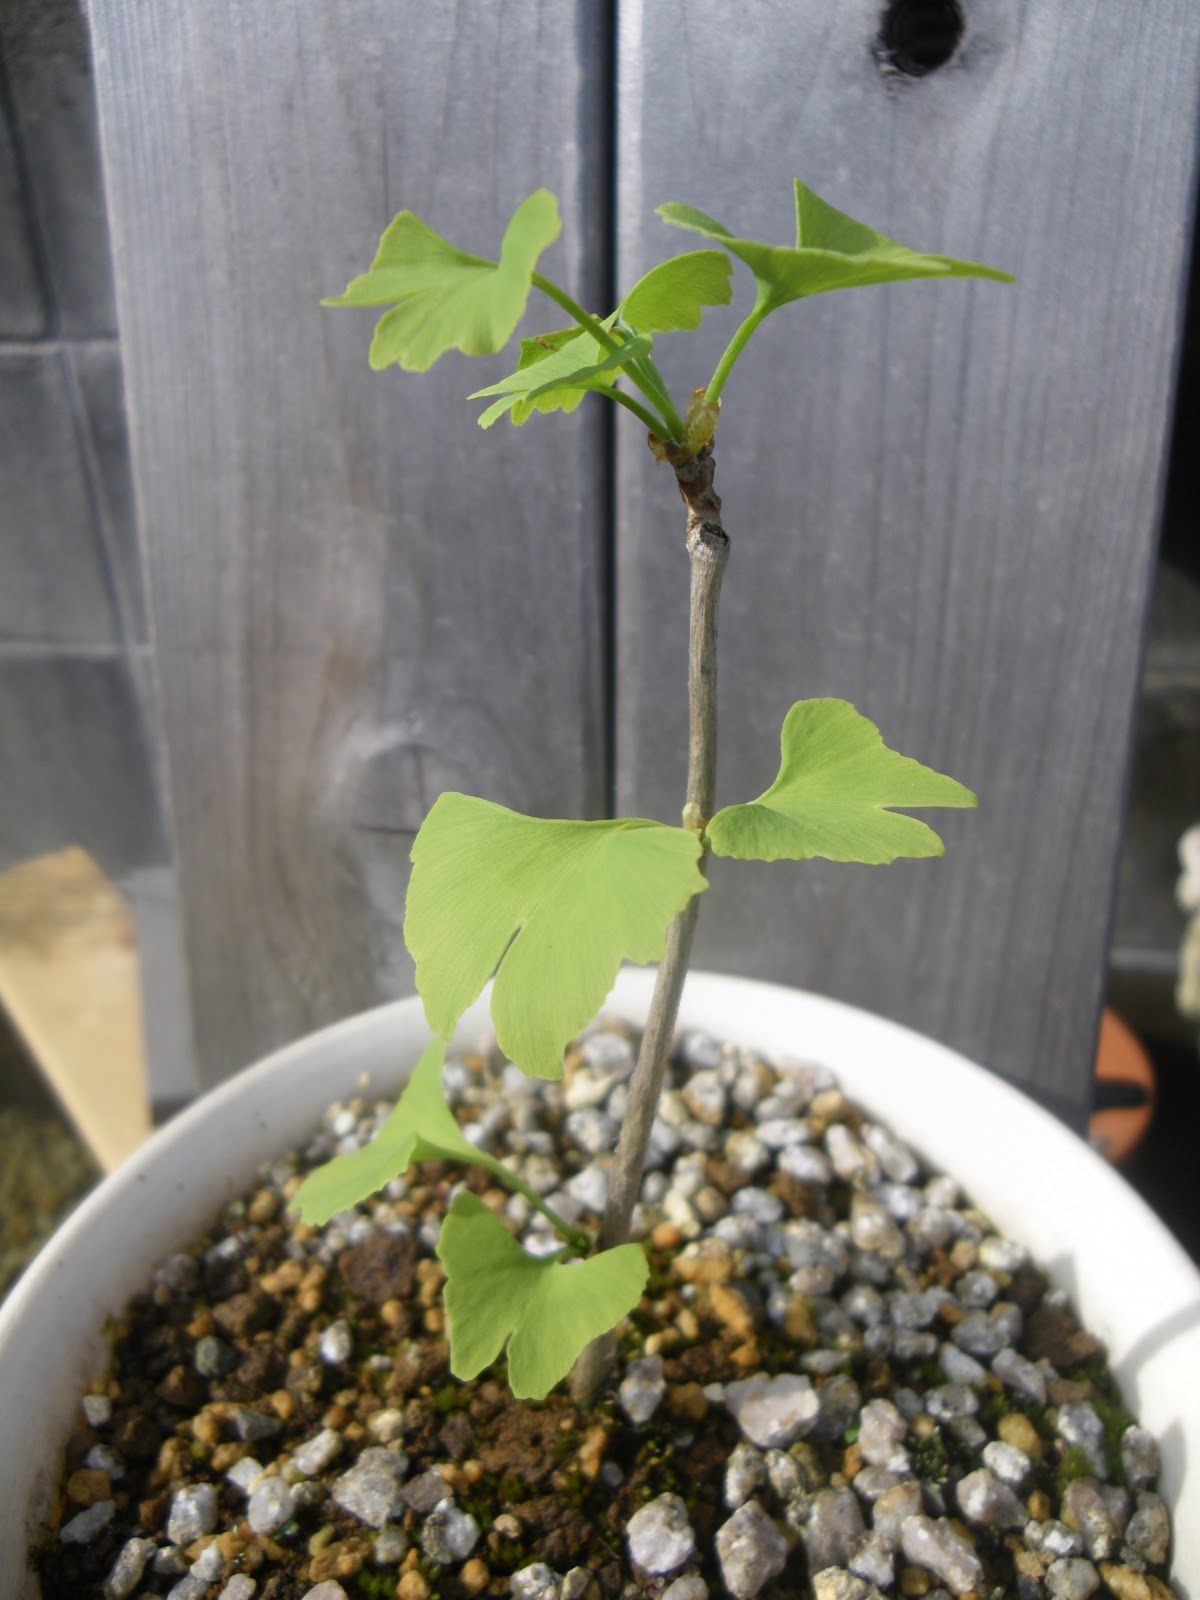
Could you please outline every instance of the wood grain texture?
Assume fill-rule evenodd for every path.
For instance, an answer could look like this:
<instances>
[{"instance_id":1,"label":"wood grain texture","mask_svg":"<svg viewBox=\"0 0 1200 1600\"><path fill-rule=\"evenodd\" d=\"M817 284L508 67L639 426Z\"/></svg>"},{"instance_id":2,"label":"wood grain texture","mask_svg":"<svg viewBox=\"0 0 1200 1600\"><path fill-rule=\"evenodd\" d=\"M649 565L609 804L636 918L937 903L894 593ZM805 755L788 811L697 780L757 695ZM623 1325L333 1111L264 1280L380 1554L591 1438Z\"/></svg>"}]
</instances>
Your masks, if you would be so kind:
<instances>
[{"instance_id":1,"label":"wood grain texture","mask_svg":"<svg viewBox=\"0 0 1200 1600\"><path fill-rule=\"evenodd\" d=\"M657 202L685 199L749 236L791 242L790 181L798 175L831 201L916 248L982 259L1015 271L1018 285L919 283L824 296L780 312L750 346L726 391L716 476L733 545L722 608L721 801L753 798L775 775L782 716L794 698L832 693L853 700L895 746L969 783L981 796L980 811L945 815L946 860L870 868L717 865L697 944L701 963L798 983L888 1014L965 1050L1079 1119L1089 1091L1190 226L1200 57L1200 14L1185 0L1132 7L1067 0L971 0L960 55L922 80L886 76L873 55L878 5L752 0L735 14L712 0L633 0L623 6L619 55L619 277L624 286L661 251L684 244L651 216ZM654 471L638 429L622 416L618 440L618 796L621 810L673 817L683 784L686 585L682 511L666 470ZM705 380L735 322L713 318L703 363L669 372L684 391Z\"/></svg>"},{"instance_id":2,"label":"wood grain texture","mask_svg":"<svg viewBox=\"0 0 1200 1600\"><path fill-rule=\"evenodd\" d=\"M493 7L368 0L297 7L288 0L200 0L162 7L93 0L91 18L132 442L200 1071L210 1081L290 1037L393 993L409 981L400 930L410 837L439 788L457 785L541 814L594 814L603 807L602 513L605 502L598 415L480 436L464 395L507 368L450 355L423 379L366 369L372 317L317 308L368 262L383 224L404 205L467 248L493 255L511 209L539 183L558 192L567 227L546 268L588 302L600 296L582 264L606 217L605 10L586 1Z\"/></svg>"}]
</instances>

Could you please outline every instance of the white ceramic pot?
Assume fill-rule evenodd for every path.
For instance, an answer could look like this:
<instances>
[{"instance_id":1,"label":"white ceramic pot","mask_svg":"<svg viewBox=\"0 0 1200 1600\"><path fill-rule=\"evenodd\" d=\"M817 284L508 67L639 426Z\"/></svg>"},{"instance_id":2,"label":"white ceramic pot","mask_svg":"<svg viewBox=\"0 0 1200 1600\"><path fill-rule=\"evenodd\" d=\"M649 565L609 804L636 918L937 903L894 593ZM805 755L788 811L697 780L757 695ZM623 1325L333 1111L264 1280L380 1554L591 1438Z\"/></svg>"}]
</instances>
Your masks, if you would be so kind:
<instances>
[{"instance_id":1,"label":"white ceramic pot","mask_svg":"<svg viewBox=\"0 0 1200 1600\"><path fill-rule=\"evenodd\" d=\"M737 979L693 973L686 988L680 1022L768 1053L802 1055L829 1065L845 1089L908 1141L935 1167L951 1172L1003 1230L1027 1244L1108 1347L1128 1405L1160 1439L1163 1455L1163 1491L1175 1514L1175 1571L1182 1593L1200 1597L1200 1274L1139 1197L1077 1138L1024 1096L948 1049L884 1020L805 993ZM330 1100L359 1091L394 1093L429 1039L419 1002L404 1001L375 1010L302 1039L227 1082L160 1131L97 1189L50 1241L0 1311L0 1594L7 1600L34 1600L37 1591L23 1555L54 1494L64 1440L74 1424L84 1386L104 1367L103 1323L145 1285L154 1266L203 1230L223 1204L247 1188L258 1165L303 1141ZM653 973L623 971L606 1008L635 1021L647 1012ZM483 1000L464 1017L459 1036L476 1041L488 1024Z\"/></svg>"}]
</instances>

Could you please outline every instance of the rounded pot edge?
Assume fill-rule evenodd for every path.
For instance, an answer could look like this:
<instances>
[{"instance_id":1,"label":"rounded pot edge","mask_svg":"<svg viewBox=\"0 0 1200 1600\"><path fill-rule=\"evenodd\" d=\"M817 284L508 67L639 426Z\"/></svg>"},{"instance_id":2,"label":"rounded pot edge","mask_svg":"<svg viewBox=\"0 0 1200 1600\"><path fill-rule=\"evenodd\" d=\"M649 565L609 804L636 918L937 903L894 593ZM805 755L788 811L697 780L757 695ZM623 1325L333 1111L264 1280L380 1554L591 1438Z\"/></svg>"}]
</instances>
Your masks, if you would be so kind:
<instances>
[{"instance_id":1,"label":"rounded pot edge","mask_svg":"<svg viewBox=\"0 0 1200 1600\"><path fill-rule=\"evenodd\" d=\"M965 1058L895 1023L805 992L750 980L693 972L686 987L680 1022L771 1054L801 1055L828 1064L850 1094L912 1144L933 1166L950 1173L1001 1228L1021 1241L1077 1303L1087 1324L1107 1342L1129 1404L1161 1439L1164 1458L1163 1487L1174 1513L1177 1575L1186 1591L1200 1595L1200 1409L1194 1402L1200 1363L1200 1273L1131 1188L1077 1138L1027 1097ZM105 1320L116 1315L170 1250L187 1246L225 1202L249 1185L258 1166L301 1142L330 1100L357 1092L395 1092L430 1037L419 1000L397 1001L311 1034L229 1079L167 1125L97 1188L50 1240L0 1310L0 1410L11 1445L0 1460L0 1594L36 1600L23 1554L54 1493L65 1439L85 1384L103 1368ZM648 1007L654 972L626 968L604 1008L638 1022ZM488 1025L485 994L459 1023L459 1040L475 1040Z\"/></svg>"}]
</instances>

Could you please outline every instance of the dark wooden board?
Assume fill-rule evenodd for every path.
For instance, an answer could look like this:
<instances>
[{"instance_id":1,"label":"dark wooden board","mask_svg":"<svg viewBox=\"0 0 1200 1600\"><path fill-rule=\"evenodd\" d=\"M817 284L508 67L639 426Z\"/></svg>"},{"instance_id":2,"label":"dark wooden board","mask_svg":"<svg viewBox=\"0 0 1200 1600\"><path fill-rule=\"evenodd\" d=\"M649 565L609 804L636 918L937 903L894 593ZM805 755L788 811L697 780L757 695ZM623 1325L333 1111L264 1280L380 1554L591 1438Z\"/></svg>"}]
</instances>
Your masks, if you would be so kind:
<instances>
[{"instance_id":1,"label":"dark wooden board","mask_svg":"<svg viewBox=\"0 0 1200 1600\"><path fill-rule=\"evenodd\" d=\"M608 217L606 8L588 2L473 8L364 0L318 9L280 0L159 7L95 0L91 13L137 499L144 540L168 785L200 1071L210 1081L281 1042L405 987L409 975L400 932L408 846L425 808L448 783L544 814L594 814L604 806L604 467L597 414L479 436L466 394L508 368L449 356L424 378L367 370L371 317L317 307L368 262L382 226L405 205L466 248L492 255L514 205L542 182L558 192L567 228L547 268L589 301L599 297L602 273L582 265Z\"/></svg>"},{"instance_id":2,"label":"dark wooden board","mask_svg":"<svg viewBox=\"0 0 1200 1600\"><path fill-rule=\"evenodd\" d=\"M619 60L619 269L622 284L685 239L650 215L662 199L685 199L749 236L792 243L791 178L916 248L982 259L1015 271L1018 285L918 283L827 295L780 312L749 348L727 389L717 479L733 544L723 603L720 798L758 795L777 769L779 723L792 699L833 693L855 701L895 746L968 782L982 797L979 812L946 814L946 861L867 867L717 864L698 959L715 967L795 982L893 1016L965 1050L1079 1119L1086 1104L1105 957L1191 219L1200 56L1200 13L1184 0L1139 7L1058 0L971 3L961 53L924 79L885 74L873 51L881 8L863 0L837 5L660 1L623 7ZM682 794L686 587L680 508L665 470L653 470L637 427L622 416L618 452L618 797L622 810L672 816ZM694 369L668 364L683 389L704 381L734 322L727 317Z\"/></svg>"}]
</instances>

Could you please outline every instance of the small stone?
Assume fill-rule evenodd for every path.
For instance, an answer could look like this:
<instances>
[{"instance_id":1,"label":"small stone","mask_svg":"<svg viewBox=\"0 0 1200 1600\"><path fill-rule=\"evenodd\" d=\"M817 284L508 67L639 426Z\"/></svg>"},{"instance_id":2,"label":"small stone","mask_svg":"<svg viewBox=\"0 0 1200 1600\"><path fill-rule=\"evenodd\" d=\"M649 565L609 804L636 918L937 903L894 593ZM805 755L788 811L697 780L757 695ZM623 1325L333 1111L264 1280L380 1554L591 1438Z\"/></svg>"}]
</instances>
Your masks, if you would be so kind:
<instances>
[{"instance_id":1,"label":"small stone","mask_svg":"<svg viewBox=\"0 0 1200 1600\"><path fill-rule=\"evenodd\" d=\"M727 1093L717 1071L700 1071L691 1075L685 1084L682 1093L683 1100L692 1117L702 1124L712 1127L721 1127L725 1121L727 1106Z\"/></svg>"},{"instance_id":2,"label":"small stone","mask_svg":"<svg viewBox=\"0 0 1200 1600\"><path fill-rule=\"evenodd\" d=\"M732 1510L736 1510L767 1482L767 1467L763 1455L753 1446L745 1441L739 1441L727 1461L724 1480L724 1490L725 1504Z\"/></svg>"},{"instance_id":3,"label":"small stone","mask_svg":"<svg viewBox=\"0 0 1200 1600\"><path fill-rule=\"evenodd\" d=\"M1026 1509L1010 1487L997 1478L986 1468L980 1468L964 1476L956 1486L956 1495L959 1506L967 1520L981 1527L1006 1529L1023 1527L1027 1519Z\"/></svg>"},{"instance_id":4,"label":"small stone","mask_svg":"<svg viewBox=\"0 0 1200 1600\"><path fill-rule=\"evenodd\" d=\"M400 1491L404 1503L419 1516L426 1516L447 1497L447 1481L436 1468L431 1468L408 1481Z\"/></svg>"},{"instance_id":5,"label":"small stone","mask_svg":"<svg viewBox=\"0 0 1200 1600\"><path fill-rule=\"evenodd\" d=\"M696 1572L684 1574L677 1578L663 1591L662 1600L708 1600L708 1587L703 1578Z\"/></svg>"},{"instance_id":6,"label":"small stone","mask_svg":"<svg viewBox=\"0 0 1200 1600\"><path fill-rule=\"evenodd\" d=\"M815 1600L867 1600L872 1588L865 1580L840 1567L829 1567L812 1576L812 1587Z\"/></svg>"},{"instance_id":7,"label":"small stone","mask_svg":"<svg viewBox=\"0 0 1200 1600\"><path fill-rule=\"evenodd\" d=\"M336 1504L351 1515L373 1527L380 1528L386 1522L401 1517L405 1509L401 1491L401 1480L408 1464L403 1455L381 1447L375 1447L363 1451L352 1468L333 1482L330 1494Z\"/></svg>"},{"instance_id":8,"label":"small stone","mask_svg":"<svg viewBox=\"0 0 1200 1600\"><path fill-rule=\"evenodd\" d=\"M89 1506L112 1497L112 1484L108 1473L104 1470L92 1469L84 1467L71 1473L65 1486L68 1499L80 1506Z\"/></svg>"},{"instance_id":9,"label":"small stone","mask_svg":"<svg viewBox=\"0 0 1200 1600\"><path fill-rule=\"evenodd\" d=\"M1043 1452L1043 1445L1040 1437L1032 1422L1022 1412L1010 1412L1000 1418L997 1424L997 1433L1001 1440L1023 1451L1035 1462L1041 1459Z\"/></svg>"},{"instance_id":10,"label":"small stone","mask_svg":"<svg viewBox=\"0 0 1200 1600\"><path fill-rule=\"evenodd\" d=\"M655 1355L637 1360L631 1363L618 1391L619 1402L626 1415L635 1426L641 1426L650 1420L661 1402L666 1390L662 1357Z\"/></svg>"},{"instance_id":11,"label":"small stone","mask_svg":"<svg viewBox=\"0 0 1200 1600\"><path fill-rule=\"evenodd\" d=\"M824 1144L837 1176L849 1183L865 1172L868 1164L866 1151L860 1141L842 1123L834 1123L826 1131Z\"/></svg>"},{"instance_id":12,"label":"small stone","mask_svg":"<svg viewBox=\"0 0 1200 1600\"><path fill-rule=\"evenodd\" d=\"M513 1573L509 1581L512 1600L558 1600L560 1592L560 1582L558 1574L545 1563L534 1563Z\"/></svg>"},{"instance_id":13,"label":"small stone","mask_svg":"<svg viewBox=\"0 0 1200 1600\"><path fill-rule=\"evenodd\" d=\"M986 1308L991 1306L999 1296L999 1285L991 1274L981 1269L976 1269L963 1274L955 1283L955 1295L961 1305L972 1308Z\"/></svg>"},{"instance_id":14,"label":"small stone","mask_svg":"<svg viewBox=\"0 0 1200 1600\"><path fill-rule=\"evenodd\" d=\"M938 1362L948 1381L955 1384L980 1385L986 1381L987 1373L985 1368L979 1361L948 1341L943 1341L938 1350Z\"/></svg>"},{"instance_id":15,"label":"small stone","mask_svg":"<svg viewBox=\"0 0 1200 1600\"><path fill-rule=\"evenodd\" d=\"M892 1402L883 1399L870 1401L862 1410L858 1442L863 1457L867 1462L900 1472L907 1471L909 1464L908 1453L902 1446L907 1433L907 1422Z\"/></svg>"},{"instance_id":16,"label":"small stone","mask_svg":"<svg viewBox=\"0 0 1200 1600\"><path fill-rule=\"evenodd\" d=\"M1043 1521L1032 1521L1025 1527L1024 1540L1029 1549L1052 1560L1057 1558L1082 1556L1084 1552L1082 1536L1078 1531L1053 1518Z\"/></svg>"},{"instance_id":17,"label":"small stone","mask_svg":"<svg viewBox=\"0 0 1200 1600\"><path fill-rule=\"evenodd\" d=\"M283 1425L279 1417L264 1412L252 1407L240 1405L235 1408L234 1417L234 1428L238 1438L244 1442L255 1443L275 1437L281 1430Z\"/></svg>"},{"instance_id":18,"label":"small stone","mask_svg":"<svg viewBox=\"0 0 1200 1600\"><path fill-rule=\"evenodd\" d=\"M894 1581L894 1544L875 1529L862 1534L852 1545L847 1564L850 1572L881 1590L891 1589Z\"/></svg>"},{"instance_id":19,"label":"small stone","mask_svg":"<svg viewBox=\"0 0 1200 1600\"><path fill-rule=\"evenodd\" d=\"M950 1336L955 1344L977 1358L990 1361L1013 1342L1007 1317L997 1316L999 1307L993 1307L990 1311L970 1310L951 1330Z\"/></svg>"},{"instance_id":20,"label":"small stone","mask_svg":"<svg viewBox=\"0 0 1200 1600\"><path fill-rule=\"evenodd\" d=\"M982 1239L978 1248L978 1258L981 1265L990 1272L1003 1273L1011 1277L1025 1265L1028 1259L1028 1253L1023 1245L1013 1240L994 1235Z\"/></svg>"},{"instance_id":21,"label":"small stone","mask_svg":"<svg viewBox=\"0 0 1200 1600\"><path fill-rule=\"evenodd\" d=\"M378 1567L385 1567L398 1564L408 1551L408 1538L401 1523L387 1523L379 1532L372 1546L371 1555L372 1564Z\"/></svg>"},{"instance_id":22,"label":"small stone","mask_svg":"<svg viewBox=\"0 0 1200 1600\"><path fill-rule=\"evenodd\" d=\"M305 1591L303 1600L348 1600L345 1589L340 1583L332 1579L325 1579ZM410 1591L406 1596L406 1600L424 1600L424 1596ZM424 1586L424 1580L420 1574L406 1574L405 1577L416 1576ZM427 1585L423 1592L426 1596L428 1592Z\"/></svg>"},{"instance_id":23,"label":"small stone","mask_svg":"<svg viewBox=\"0 0 1200 1600\"><path fill-rule=\"evenodd\" d=\"M695 1539L684 1501L675 1494L663 1494L641 1507L629 1520L626 1533L630 1556L635 1565L650 1574L659 1575L673 1572L690 1560L695 1552Z\"/></svg>"},{"instance_id":24,"label":"small stone","mask_svg":"<svg viewBox=\"0 0 1200 1600\"><path fill-rule=\"evenodd\" d=\"M593 1158L614 1148L620 1131L618 1123L596 1107L570 1112L564 1121L564 1130L568 1139L586 1155Z\"/></svg>"},{"instance_id":25,"label":"small stone","mask_svg":"<svg viewBox=\"0 0 1200 1600\"><path fill-rule=\"evenodd\" d=\"M861 1139L874 1153L885 1176L894 1182L908 1185L919 1175L919 1164L911 1151L886 1128L872 1123L864 1123L860 1131Z\"/></svg>"},{"instance_id":26,"label":"small stone","mask_svg":"<svg viewBox=\"0 0 1200 1600\"><path fill-rule=\"evenodd\" d=\"M367 1431L381 1444L388 1444L400 1440L405 1432L405 1422L403 1414L398 1408L390 1407L379 1411L370 1416L367 1421Z\"/></svg>"},{"instance_id":27,"label":"small stone","mask_svg":"<svg viewBox=\"0 0 1200 1600\"><path fill-rule=\"evenodd\" d=\"M1000 1480L1014 1487L1019 1486L1032 1470L1032 1460L1026 1452L1001 1440L993 1440L983 1447L982 1456L984 1465Z\"/></svg>"},{"instance_id":28,"label":"small stone","mask_svg":"<svg viewBox=\"0 0 1200 1600\"><path fill-rule=\"evenodd\" d=\"M326 1427L309 1439L297 1446L292 1455L292 1464L298 1472L307 1477L316 1477L332 1464L341 1450L343 1442L342 1436L336 1429Z\"/></svg>"},{"instance_id":29,"label":"small stone","mask_svg":"<svg viewBox=\"0 0 1200 1600\"><path fill-rule=\"evenodd\" d=\"M598 1216L603 1213L607 1201L608 1187L608 1175L600 1166L588 1165L572 1176L565 1185L566 1190L584 1209Z\"/></svg>"},{"instance_id":30,"label":"small stone","mask_svg":"<svg viewBox=\"0 0 1200 1600\"><path fill-rule=\"evenodd\" d=\"M107 1395L91 1394L83 1397L82 1407L86 1423L91 1427L98 1428L105 1426L111 1421L112 1411L112 1404Z\"/></svg>"},{"instance_id":31,"label":"small stone","mask_svg":"<svg viewBox=\"0 0 1200 1600\"><path fill-rule=\"evenodd\" d=\"M866 1530L859 1500L852 1490L827 1488L817 1492L809 1503L799 1530L804 1545L810 1572L817 1572L829 1567L845 1567L858 1541Z\"/></svg>"},{"instance_id":32,"label":"small stone","mask_svg":"<svg viewBox=\"0 0 1200 1600\"><path fill-rule=\"evenodd\" d=\"M108 1524L115 1514L115 1501L108 1499L93 1504L68 1521L60 1530L59 1537L61 1542L67 1544L89 1544Z\"/></svg>"},{"instance_id":33,"label":"small stone","mask_svg":"<svg viewBox=\"0 0 1200 1600\"><path fill-rule=\"evenodd\" d=\"M1121 1458L1126 1481L1132 1489L1149 1488L1158 1478L1160 1471L1160 1460L1158 1446L1154 1436L1146 1429L1136 1424L1128 1427L1122 1435L1121 1444Z\"/></svg>"},{"instance_id":34,"label":"small stone","mask_svg":"<svg viewBox=\"0 0 1200 1600\"><path fill-rule=\"evenodd\" d=\"M1154 1600L1154 1593L1144 1575L1131 1566L1104 1562L1099 1565L1100 1575L1106 1587L1120 1600Z\"/></svg>"},{"instance_id":35,"label":"small stone","mask_svg":"<svg viewBox=\"0 0 1200 1600\"><path fill-rule=\"evenodd\" d=\"M210 1588L209 1582L205 1579L197 1576L189 1571L168 1591L167 1600L205 1600Z\"/></svg>"},{"instance_id":36,"label":"small stone","mask_svg":"<svg viewBox=\"0 0 1200 1600\"><path fill-rule=\"evenodd\" d=\"M396 1589L397 1600L428 1600L430 1589L429 1583L419 1571L413 1569L402 1574ZM303 1600L311 1600L311 1593Z\"/></svg>"},{"instance_id":37,"label":"small stone","mask_svg":"<svg viewBox=\"0 0 1200 1600\"><path fill-rule=\"evenodd\" d=\"M925 1411L936 1420L946 1422L956 1418L975 1415L979 1408L979 1398L970 1387L958 1384L946 1384L929 1389L923 1397Z\"/></svg>"},{"instance_id":38,"label":"small stone","mask_svg":"<svg viewBox=\"0 0 1200 1600\"><path fill-rule=\"evenodd\" d=\"M122 1548L107 1578L104 1589L105 1600L127 1600L137 1589L146 1566L156 1547L153 1539L131 1538Z\"/></svg>"},{"instance_id":39,"label":"small stone","mask_svg":"<svg viewBox=\"0 0 1200 1600\"><path fill-rule=\"evenodd\" d=\"M193 1366L198 1375L207 1379L216 1379L229 1372L238 1364L239 1356L233 1348L214 1335L205 1335L197 1341L193 1351Z\"/></svg>"},{"instance_id":40,"label":"small stone","mask_svg":"<svg viewBox=\"0 0 1200 1600\"><path fill-rule=\"evenodd\" d=\"M439 1565L447 1566L464 1561L471 1553L480 1538L480 1526L473 1516L460 1510L452 1499L448 1497L441 1501L427 1517L421 1529L421 1545L425 1554Z\"/></svg>"},{"instance_id":41,"label":"small stone","mask_svg":"<svg viewBox=\"0 0 1200 1600\"><path fill-rule=\"evenodd\" d=\"M166 1535L171 1544L185 1546L214 1531L218 1518L218 1502L216 1487L208 1482L179 1488L173 1496L166 1526Z\"/></svg>"},{"instance_id":42,"label":"small stone","mask_svg":"<svg viewBox=\"0 0 1200 1600\"><path fill-rule=\"evenodd\" d=\"M750 1600L764 1585L783 1571L787 1558L787 1544L779 1530L756 1501L749 1501L737 1509L716 1533L715 1547L725 1586L736 1600Z\"/></svg>"},{"instance_id":43,"label":"small stone","mask_svg":"<svg viewBox=\"0 0 1200 1600\"><path fill-rule=\"evenodd\" d=\"M1052 1562L1046 1573L1046 1585L1050 1592L1061 1600L1086 1600L1099 1587L1100 1576L1092 1562L1081 1558L1061 1558Z\"/></svg>"},{"instance_id":44,"label":"small stone","mask_svg":"<svg viewBox=\"0 0 1200 1600\"><path fill-rule=\"evenodd\" d=\"M726 1160L749 1176L757 1174L770 1165L771 1155L766 1146L752 1129L734 1129L725 1138L723 1149Z\"/></svg>"},{"instance_id":45,"label":"small stone","mask_svg":"<svg viewBox=\"0 0 1200 1600\"><path fill-rule=\"evenodd\" d=\"M804 1184L815 1186L825 1186L831 1183L834 1175L832 1164L825 1152L814 1146L804 1145L793 1145L784 1149L778 1159L778 1170Z\"/></svg>"},{"instance_id":46,"label":"small stone","mask_svg":"<svg viewBox=\"0 0 1200 1600\"><path fill-rule=\"evenodd\" d=\"M1121 1528L1113 1515L1113 1511L1100 1485L1092 1479L1082 1478L1071 1482L1063 1492L1061 1514L1063 1522L1079 1531L1084 1541L1084 1553L1092 1560L1109 1560L1118 1553L1121 1541Z\"/></svg>"},{"instance_id":47,"label":"small stone","mask_svg":"<svg viewBox=\"0 0 1200 1600\"><path fill-rule=\"evenodd\" d=\"M1155 1493L1143 1491L1137 1495L1137 1507L1125 1531L1125 1539L1130 1548L1153 1565L1160 1565L1166 1562L1170 1541L1170 1526L1167 1510L1161 1498Z\"/></svg>"},{"instance_id":48,"label":"small stone","mask_svg":"<svg viewBox=\"0 0 1200 1600\"><path fill-rule=\"evenodd\" d=\"M819 1412L819 1400L809 1379L795 1374L783 1374L773 1377L758 1372L752 1378L726 1385L725 1404L748 1439L762 1449L783 1447L810 1430Z\"/></svg>"},{"instance_id":49,"label":"small stone","mask_svg":"<svg viewBox=\"0 0 1200 1600\"><path fill-rule=\"evenodd\" d=\"M343 1319L338 1319L329 1325L320 1335L317 1346L317 1352L321 1361L328 1365L343 1365L350 1359L353 1348L353 1337L348 1325Z\"/></svg>"},{"instance_id":50,"label":"small stone","mask_svg":"<svg viewBox=\"0 0 1200 1600\"><path fill-rule=\"evenodd\" d=\"M813 1437L826 1440L838 1439L854 1423L862 1404L861 1391L858 1384L848 1375L839 1373L832 1376L817 1390L819 1413L811 1431Z\"/></svg>"},{"instance_id":51,"label":"small stone","mask_svg":"<svg viewBox=\"0 0 1200 1600\"><path fill-rule=\"evenodd\" d=\"M239 1573L231 1577L219 1592L217 1600L252 1600L257 1591L257 1583L255 1579L244 1573Z\"/></svg>"},{"instance_id":52,"label":"small stone","mask_svg":"<svg viewBox=\"0 0 1200 1600\"><path fill-rule=\"evenodd\" d=\"M490 1581L490 1572L486 1563L478 1557L474 1557L465 1562L458 1575L459 1584L466 1595L471 1598L486 1589Z\"/></svg>"},{"instance_id":53,"label":"small stone","mask_svg":"<svg viewBox=\"0 0 1200 1600\"><path fill-rule=\"evenodd\" d=\"M225 1474L226 1480L245 1493L249 1493L257 1479L262 1475L263 1467L258 1461L248 1456L235 1461Z\"/></svg>"},{"instance_id":54,"label":"small stone","mask_svg":"<svg viewBox=\"0 0 1200 1600\"><path fill-rule=\"evenodd\" d=\"M1106 1470L1105 1436L1103 1424L1092 1405L1085 1401L1059 1405L1056 1432L1067 1445L1080 1448L1088 1459L1098 1478L1104 1478Z\"/></svg>"},{"instance_id":55,"label":"small stone","mask_svg":"<svg viewBox=\"0 0 1200 1600\"><path fill-rule=\"evenodd\" d=\"M207 1586L216 1580L224 1569L225 1559L217 1542L213 1541L199 1555L190 1570L190 1575Z\"/></svg>"},{"instance_id":56,"label":"small stone","mask_svg":"<svg viewBox=\"0 0 1200 1600\"><path fill-rule=\"evenodd\" d=\"M920 1484L910 1479L887 1489L875 1499L872 1510L873 1528L894 1548L900 1544L902 1527L908 1518L918 1515L922 1509L922 1496ZM857 1477L854 1484L857 1490L859 1480Z\"/></svg>"},{"instance_id":57,"label":"small stone","mask_svg":"<svg viewBox=\"0 0 1200 1600\"><path fill-rule=\"evenodd\" d=\"M246 1516L251 1530L257 1534L272 1535L292 1518L295 1508L295 1501L290 1487L280 1476L264 1477L250 1493Z\"/></svg>"},{"instance_id":58,"label":"small stone","mask_svg":"<svg viewBox=\"0 0 1200 1600\"><path fill-rule=\"evenodd\" d=\"M977 1589L982 1575L982 1565L968 1541L944 1519L935 1520L923 1515L912 1515L902 1523L900 1543L906 1560L915 1565L925 1567L943 1582L952 1593L962 1595Z\"/></svg>"}]
</instances>

